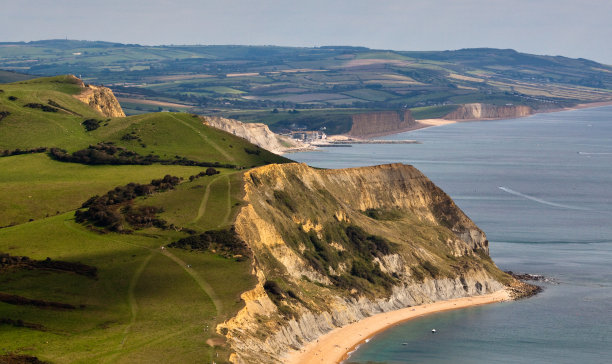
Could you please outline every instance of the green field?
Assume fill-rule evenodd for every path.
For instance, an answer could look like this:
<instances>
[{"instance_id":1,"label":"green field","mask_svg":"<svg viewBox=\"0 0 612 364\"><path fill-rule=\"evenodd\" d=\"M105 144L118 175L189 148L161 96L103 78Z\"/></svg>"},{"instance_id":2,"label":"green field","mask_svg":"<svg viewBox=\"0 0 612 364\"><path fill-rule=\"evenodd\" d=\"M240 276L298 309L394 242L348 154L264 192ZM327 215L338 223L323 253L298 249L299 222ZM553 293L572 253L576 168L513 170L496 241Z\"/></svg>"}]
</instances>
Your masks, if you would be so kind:
<instances>
[{"instance_id":1,"label":"green field","mask_svg":"<svg viewBox=\"0 0 612 364\"><path fill-rule=\"evenodd\" d=\"M0 122L0 213L0 253L42 261L80 263L98 269L95 277L59 269L32 267L2 262L0 269L0 354L26 354L53 363L78 363L227 362L231 351L216 330L217 325L234 316L244 305L239 295L252 288L256 282L248 256L222 254L209 250L161 248L180 239L218 229L229 230L240 206L243 192L242 169L274 162L289 161L230 134L204 125L198 116L182 113L155 113L122 118L105 118L71 96L81 91L73 78L64 76L0 85L0 110L9 112ZM118 202L114 213L126 215L128 211L156 207L155 217L166 221L164 226L147 225L129 229L128 233L118 233L95 222L76 223L75 213L89 197L120 191L129 183L146 185L166 175L180 177L179 185ZM208 167L154 163L142 165L86 164L53 160L46 151L12 155L18 149L61 147L72 153L101 142L119 148L117 153L157 154L163 160L171 161L185 158L197 163L229 165L206 174ZM61 109L54 112L24 107L29 102L46 106L61 105ZM82 123L87 118L101 120L97 129L87 131Z\"/></svg>"},{"instance_id":2,"label":"green field","mask_svg":"<svg viewBox=\"0 0 612 364\"><path fill-rule=\"evenodd\" d=\"M78 309L57 311L0 303L0 317L41 325L45 328L37 330L0 325L0 338L5 352L24 352L55 363L92 363L96 362L141 363L168 361L177 362L195 362L220 355L218 362L222 362L229 354L224 347L212 348L206 341L217 336L214 331L216 325L234 314L242 307L238 295L254 284L249 261L238 262L208 253L198 253L175 249L160 250L159 246L172 240L172 234L156 234L152 230L146 233L126 235L112 233L101 235L90 231L73 221L72 212L0 230L0 251L41 259L50 258L79 262L98 267L98 279L93 279L72 274L47 271L4 271L0 276L2 292L42 300L73 304Z\"/></svg>"},{"instance_id":3,"label":"green field","mask_svg":"<svg viewBox=\"0 0 612 364\"><path fill-rule=\"evenodd\" d=\"M73 152L100 142L110 142L142 155L154 154L164 159L180 157L202 162L229 164L245 167L277 162L282 163L288 160L255 146L231 134L207 126L195 115L183 113L152 113L122 118L106 118L71 96L82 91L73 77L59 76L1 85L3 91L0 95L0 110L9 114L0 121L0 150L27 149L41 147L58 147ZM100 121L100 127L88 132L82 124L85 119L95 119ZM59 105L63 108L51 112L25 106L33 103L44 106ZM258 150L257 154L247 152L247 150Z\"/></svg>"}]
</instances>

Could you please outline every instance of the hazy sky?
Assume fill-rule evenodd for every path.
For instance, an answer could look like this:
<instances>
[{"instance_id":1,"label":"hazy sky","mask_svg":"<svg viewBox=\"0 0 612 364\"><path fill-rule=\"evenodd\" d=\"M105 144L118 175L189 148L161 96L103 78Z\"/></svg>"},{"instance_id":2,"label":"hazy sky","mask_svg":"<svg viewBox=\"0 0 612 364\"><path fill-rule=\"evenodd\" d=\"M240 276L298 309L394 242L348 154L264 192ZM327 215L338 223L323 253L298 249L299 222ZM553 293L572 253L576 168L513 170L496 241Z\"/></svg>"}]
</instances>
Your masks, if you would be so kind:
<instances>
[{"instance_id":1,"label":"hazy sky","mask_svg":"<svg viewBox=\"0 0 612 364\"><path fill-rule=\"evenodd\" d=\"M108 41L156 45L163 44L236 44L300 46L351 45L382 49L409 50L439 50L478 47L510 48L529 53L588 58L612 65L612 0L316 0L304 1L282 0L15 0L0 0L0 41L24 41L59 38Z\"/></svg>"}]
</instances>

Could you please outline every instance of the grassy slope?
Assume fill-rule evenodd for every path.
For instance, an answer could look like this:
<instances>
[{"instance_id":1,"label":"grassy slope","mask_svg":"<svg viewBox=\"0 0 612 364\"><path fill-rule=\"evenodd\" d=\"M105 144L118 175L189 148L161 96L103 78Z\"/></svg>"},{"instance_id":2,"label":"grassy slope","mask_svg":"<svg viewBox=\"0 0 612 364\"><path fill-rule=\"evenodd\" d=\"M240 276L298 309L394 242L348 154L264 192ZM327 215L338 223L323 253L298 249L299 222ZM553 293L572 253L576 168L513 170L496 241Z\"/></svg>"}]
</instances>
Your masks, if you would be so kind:
<instances>
[{"instance_id":1,"label":"grassy slope","mask_svg":"<svg viewBox=\"0 0 612 364\"><path fill-rule=\"evenodd\" d=\"M182 262L167 257L158 245L173 239L172 234L153 235L150 230L145 234L122 235L116 234L98 235L75 223L71 212L46 219L0 230L0 251L42 259L48 257L81 262L99 267L99 278L95 280L76 275L46 271L13 271L0 275L2 292L38 299L57 301L84 307L74 310L52 311L26 306L18 306L0 303L0 317L45 325L46 331L0 326L0 340L5 351L24 351L53 362L127 362L197 362L203 358L212 357L214 349L204 343L213 336L215 324L240 309L239 293L253 285L249 262L237 262L206 253L192 253L185 251L173 251L165 254L176 254ZM212 288L212 294L201 288L193 275L204 279ZM219 348L220 359L229 355L225 349ZM218 311L213 299L220 300L222 309Z\"/></svg>"},{"instance_id":2,"label":"grassy slope","mask_svg":"<svg viewBox=\"0 0 612 364\"><path fill-rule=\"evenodd\" d=\"M43 217L76 209L91 196L105 193L116 186L123 185L130 182L143 183L148 183L155 178L160 178L167 174L187 178L202 171L202 167L152 165L146 166L112 166L108 165L94 166L72 163L65 163L52 160L45 154L32 154L0 158L0 212L0 226L23 223L31 219L38 219Z\"/></svg>"},{"instance_id":3,"label":"grassy slope","mask_svg":"<svg viewBox=\"0 0 612 364\"><path fill-rule=\"evenodd\" d=\"M205 341L216 336L214 329L215 325L234 315L243 305L238 295L254 285L254 279L250 274L250 261L239 262L212 254L173 249L160 250L159 247L186 235L172 230L147 229L128 235L111 233L100 235L74 222L73 212L68 213L0 229L0 251L38 259L51 258L85 263L99 268L99 278L95 280L77 275L45 271L11 271L0 274L0 291L36 299L48 300L86 306L76 310L50 311L32 307L0 303L0 317L44 325L46 332L0 325L0 341L10 343L4 346L5 351L23 351L54 362L124 362L129 363L171 361L176 362L198 362L204 358L214 358L220 363L230 354L225 347L211 348ZM160 216L172 223L201 231L228 225L236 211L241 193L241 173L233 170L222 170L221 174L184 182L173 190L137 200L136 205L164 206L165 212Z\"/></svg>"},{"instance_id":4,"label":"grassy slope","mask_svg":"<svg viewBox=\"0 0 612 364\"><path fill-rule=\"evenodd\" d=\"M213 331L217 324L234 315L244 305L239 296L255 284L249 261L240 262L212 254L160 247L187 235L181 232L150 228L127 235L112 233L100 235L75 222L73 210L89 197L132 181L142 183L170 174L183 177L184 181L175 189L136 200L134 204L161 206L164 210L160 217L176 225L190 228L200 232L229 225L239 206L242 193L242 173L233 169L219 169L221 174L202 177L190 182L187 177L206 169L199 167L157 165L141 166L91 166L53 161L45 153L0 158L0 227L15 222L15 226L0 228L0 252L40 259L47 258L80 262L98 267L98 279L93 279L73 274L41 270L18 270L0 271L0 292L37 299L67 303L77 306L76 310L54 310L0 303L0 319L12 319L44 326L44 331L0 324L0 340L3 352L23 352L57 363L125 363L226 361L230 353L225 346L211 347L206 341L219 336ZM115 119L93 132L86 132L80 123L84 117L97 115L70 95L79 90L57 78L3 86L6 92L0 95L0 111L9 105L12 115L0 122L0 149L28 148L40 146L60 146L72 151L100 141L109 141L141 153L153 151L166 159L178 154L191 159L248 166L287 160L262 150L258 155L245 153L245 148L256 150L255 146L237 137L205 126L189 114L167 113ZM79 113L82 117L61 113L49 113L20 107L27 102L45 103L51 97L63 106ZM142 141L123 141L120 137L133 131ZM10 105L9 95L18 96L17 105Z\"/></svg>"},{"instance_id":5,"label":"grassy slope","mask_svg":"<svg viewBox=\"0 0 612 364\"><path fill-rule=\"evenodd\" d=\"M263 150L258 154L247 154L245 148L256 151L257 147L231 134L203 125L199 119L189 114L179 113L155 113L122 118L106 119L72 96L81 90L67 75L58 77L37 79L19 83L0 85L5 92L0 94L0 110L12 113L0 122L0 149L23 149L39 147L60 147L72 152L102 141L115 143L128 149L145 155L151 153L170 159L177 155L202 162L212 162L227 163L245 167L277 162L281 163L289 160ZM47 104L51 100L71 111L47 112L22 106L29 103ZM88 133L81 124L87 118L105 120L101 127ZM131 133L141 140L124 141L120 138ZM15 101L8 100L10 96L18 97Z\"/></svg>"}]
</instances>

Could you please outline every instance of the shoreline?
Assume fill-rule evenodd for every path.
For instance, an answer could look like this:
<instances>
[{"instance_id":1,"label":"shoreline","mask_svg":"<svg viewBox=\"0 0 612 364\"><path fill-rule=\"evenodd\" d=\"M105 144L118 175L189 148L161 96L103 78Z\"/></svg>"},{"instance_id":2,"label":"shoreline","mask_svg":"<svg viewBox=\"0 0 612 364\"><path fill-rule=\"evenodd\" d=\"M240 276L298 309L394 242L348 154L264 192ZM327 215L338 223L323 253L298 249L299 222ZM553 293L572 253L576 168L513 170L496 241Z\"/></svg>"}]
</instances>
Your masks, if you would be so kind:
<instances>
[{"instance_id":1,"label":"shoreline","mask_svg":"<svg viewBox=\"0 0 612 364\"><path fill-rule=\"evenodd\" d=\"M340 363L348 358L353 351L372 337L394 326L418 317L446 311L512 300L508 289L504 289L484 295L458 298L430 303L377 314L345 326L337 328L309 343L299 350L289 353L284 359L286 364L329 363Z\"/></svg>"},{"instance_id":2,"label":"shoreline","mask_svg":"<svg viewBox=\"0 0 612 364\"><path fill-rule=\"evenodd\" d=\"M368 140L373 138L399 134L413 131L428 128L463 122L473 122L497 120L505 120L522 118L544 113L550 113L568 111L609 106L612 106L612 101L601 101L603 102L584 103L576 105L572 107L567 107L540 111L526 116L511 118L480 119L458 120L450 120L438 118L436 119L426 119L416 120L416 124L410 127L400 130L394 132L374 134L366 136L360 138L346 135L347 134L333 135L329 136L328 138L337 138L337 140L355 139L356 140Z\"/></svg>"}]
</instances>

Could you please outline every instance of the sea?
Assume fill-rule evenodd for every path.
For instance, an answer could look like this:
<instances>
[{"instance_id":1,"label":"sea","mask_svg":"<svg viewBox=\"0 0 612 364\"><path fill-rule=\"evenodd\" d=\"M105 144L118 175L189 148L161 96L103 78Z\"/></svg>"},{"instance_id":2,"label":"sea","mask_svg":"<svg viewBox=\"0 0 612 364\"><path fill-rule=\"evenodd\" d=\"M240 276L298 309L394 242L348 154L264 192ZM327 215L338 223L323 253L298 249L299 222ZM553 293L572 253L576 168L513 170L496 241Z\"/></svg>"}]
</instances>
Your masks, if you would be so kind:
<instances>
[{"instance_id":1,"label":"sea","mask_svg":"<svg viewBox=\"0 0 612 364\"><path fill-rule=\"evenodd\" d=\"M322 168L343 168L399 162L414 165L451 196L458 205L489 237L491 257L502 270L541 275L547 280L536 282L544 290L532 298L435 314L397 325L375 336L352 353L346 363L612 363L612 107L595 108L539 114L520 119L456 123L389 136L384 139L417 139L421 144L358 145L348 148L322 148L318 151L291 154L292 159Z\"/></svg>"}]
</instances>

